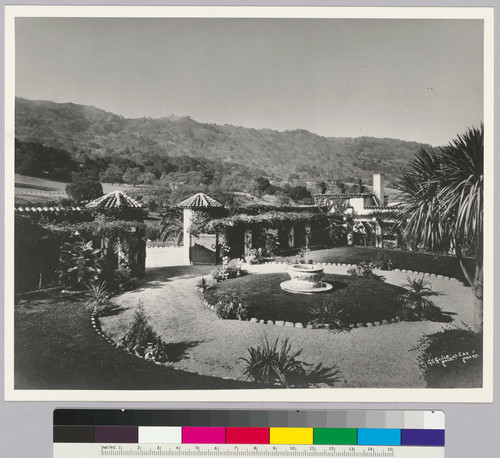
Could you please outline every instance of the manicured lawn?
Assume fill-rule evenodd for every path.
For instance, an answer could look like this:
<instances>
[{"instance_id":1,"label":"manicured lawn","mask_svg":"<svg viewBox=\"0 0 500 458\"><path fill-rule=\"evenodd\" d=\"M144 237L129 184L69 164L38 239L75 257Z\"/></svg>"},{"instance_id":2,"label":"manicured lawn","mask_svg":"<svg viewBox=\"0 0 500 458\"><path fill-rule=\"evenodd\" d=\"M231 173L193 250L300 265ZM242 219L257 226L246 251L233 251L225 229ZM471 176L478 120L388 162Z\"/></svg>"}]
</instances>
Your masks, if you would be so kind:
<instances>
[{"instance_id":1,"label":"manicured lawn","mask_svg":"<svg viewBox=\"0 0 500 458\"><path fill-rule=\"evenodd\" d=\"M391 259L394 268L411 270L463 279L463 274L456 256L434 256L430 254L403 251L401 250L384 250L367 247L357 247L339 247L327 249L315 250L308 253L308 259L319 262L358 264L362 261L369 261L382 251ZM278 258L279 261L291 260L293 262L297 256L290 256ZM473 265L474 260L468 257L465 264Z\"/></svg>"},{"instance_id":2,"label":"manicured lawn","mask_svg":"<svg viewBox=\"0 0 500 458\"><path fill-rule=\"evenodd\" d=\"M52 297L47 295L20 301L15 307L15 389L78 389L113 390L126 389L130 390L173 389L215 389L256 388L254 384L224 380L216 377L202 376L147 362L114 347L97 334L91 326L89 314L81 306L82 298L72 297L52 292Z\"/></svg>"},{"instance_id":3,"label":"manicured lawn","mask_svg":"<svg viewBox=\"0 0 500 458\"><path fill-rule=\"evenodd\" d=\"M241 298L243 304L248 305L249 317L254 317L258 319L300 322L305 325L311 320L309 309L314 306L328 302L332 302L349 311L349 323L364 323L394 318L399 315L400 307L397 301L397 297L404 292L404 289L379 280L341 275L326 274L322 280L333 285L333 289L327 292L308 295L294 294L284 291L280 287L280 283L290 278L288 274L282 273L274 274L252 274L239 278L227 280L216 284L205 292L205 296L210 303L215 304L218 298L227 293L231 293Z\"/></svg>"}]
</instances>

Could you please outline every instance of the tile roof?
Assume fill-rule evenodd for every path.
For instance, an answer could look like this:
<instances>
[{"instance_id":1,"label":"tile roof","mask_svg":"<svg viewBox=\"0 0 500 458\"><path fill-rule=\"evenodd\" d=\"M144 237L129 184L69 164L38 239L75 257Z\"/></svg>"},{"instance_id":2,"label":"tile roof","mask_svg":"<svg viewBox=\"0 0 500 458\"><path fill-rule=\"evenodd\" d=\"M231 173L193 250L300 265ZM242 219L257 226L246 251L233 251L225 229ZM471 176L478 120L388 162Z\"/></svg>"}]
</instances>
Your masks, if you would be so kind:
<instances>
[{"instance_id":1,"label":"tile roof","mask_svg":"<svg viewBox=\"0 0 500 458\"><path fill-rule=\"evenodd\" d=\"M74 206L69 207L55 206L48 207L46 206L42 207L38 207L32 206L34 207L24 206L15 206L15 212L24 213L45 213L68 212L81 212L83 209L80 207L72 207Z\"/></svg>"},{"instance_id":2,"label":"tile roof","mask_svg":"<svg viewBox=\"0 0 500 458\"><path fill-rule=\"evenodd\" d=\"M202 208L219 207L224 206L214 199L209 196L205 194L200 192L177 204L177 207L184 208Z\"/></svg>"}]
</instances>

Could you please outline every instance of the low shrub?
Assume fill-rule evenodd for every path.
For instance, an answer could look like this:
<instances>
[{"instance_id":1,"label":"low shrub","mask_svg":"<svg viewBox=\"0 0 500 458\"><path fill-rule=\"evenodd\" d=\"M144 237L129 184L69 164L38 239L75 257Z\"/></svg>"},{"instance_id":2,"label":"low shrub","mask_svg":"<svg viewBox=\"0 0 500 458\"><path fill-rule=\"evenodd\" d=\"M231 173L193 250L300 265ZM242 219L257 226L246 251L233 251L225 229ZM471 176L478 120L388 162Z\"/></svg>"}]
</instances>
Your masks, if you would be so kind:
<instances>
[{"instance_id":1,"label":"low shrub","mask_svg":"<svg viewBox=\"0 0 500 458\"><path fill-rule=\"evenodd\" d=\"M258 264L261 260L263 251L262 248L257 249L253 248L246 253L245 257L245 261L249 264Z\"/></svg>"},{"instance_id":2,"label":"low shrub","mask_svg":"<svg viewBox=\"0 0 500 458\"><path fill-rule=\"evenodd\" d=\"M230 294L225 294L219 299L215 305L216 309L217 317L224 319L233 319L244 320L248 318L248 313L247 308L237 296Z\"/></svg>"},{"instance_id":3,"label":"low shrub","mask_svg":"<svg viewBox=\"0 0 500 458\"><path fill-rule=\"evenodd\" d=\"M245 367L242 372L247 378L251 378L258 383L271 387L303 387L316 386L321 383L331 385L343 379L340 376L340 370L333 368L325 368L320 364L308 370L311 365L299 360L302 350L293 352L288 338L281 341L279 337L271 344L265 335L262 345L247 348L248 354L247 358L241 357L240 359L245 362Z\"/></svg>"},{"instance_id":4,"label":"low shrub","mask_svg":"<svg viewBox=\"0 0 500 458\"><path fill-rule=\"evenodd\" d=\"M133 277L131 269L128 267L121 267L113 271L113 276L110 282L113 292L118 292L129 291L133 289L134 285L135 277Z\"/></svg>"},{"instance_id":5,"label":"low shrub","mask_svg":"<svg viewBox=\"0 0 500 458\"><path fill-rule=\"evenodd\" d=\"M309 324L316 328L326 326L330 329L343 330L349 329L348 325L349 321L349 316L347 311L338 304L326 301L321 304L318 304L308 310L311 317Z\"/></svg>"},{"instance_id":6,"label":"low shrub","mask_svg":"<svg viewBox=\"0 0 500 458\"><path fill-rule=\"evenodd\" d=\"M483 338L481 333L475 332L465 325L461 327L453 325L436 333L422 336L413 351L419 351L418 362L423 372L423 377L429 388L459 388L482 387L482 358Z\"/></svg>"},{"instance_id":7,"label":"low shrub","mask_svg":"<svg viewBox=\"0 0 500 458\"><path fill-rule=\"evenodd\" d=\"M73 290L83 289L88 284L92 282L98 281L102 272L101 250L93 248L92 241L86 242L78 240L73 242L66 242L61 246L60 252L59 279L62 285Z\"/></svg>"},{"instance_id":8,"label":"low shrub","mask_svg":"<svg viewBox=\"0 0 500 458\"><path fill-rule=\"evenodd\" d=\"M348 273L353 276L357 276L367 278L373 278L371 279L379 278L373 273L373 269L371 264L363 261L354 267L348 269Z\"/></svg>"},{"instance_id":9,"label":"low shrub","mask_svg":"<svg viewBox=\"0 0 500 458\"><path fill-rule=\"evenodd\" d=\"M156 337L155 343L149 342L144 352L144 359L148 360L152 360L158 362L164 362L168 361L167 346L160 337Z\"/></svg>"},{"instance_id":10,"label":"low shrub","mask_svg":"<svg viewBox=\"0 0 500 458\"><path fill-rule=\"evenodd\" d=\"M232 265L230 260L228 263L224 263L220 268L215 270L211 272L212 277L216 282L225 281L223 280L238 278L248 274L248 271L244 269L239 265L236 264Z\"/></svg>"},{"instance_id":11,"label":"low shrub","mask_svg":"<svg viewBox=\"0 0 500 458\"><path fill-rule=\"evenodd\" d=\"M145 236L147 240L156 241L160 240L160 230L161 230L160 226L159 221L151 220L146 220L145 223Z\"/></svg>"},{"instance_id":12,"label":"low shrub","mask_svg":"<svg viewBox=\"0 0 500 458\"><path fill-rule=\"evenodd\" d=\"M393 270L393 264L387 253L383 252L384 251L381 251L377 252L376 256L372 258L370 264L372 268L383 270Z\"/></svg>"},{"instance_id":13,"label":"low shrub","mask_svg":"<svg viewBox=\"0 0 500 458\"><path fill-rule=\"evenodd\" d=\"M142 303L139 303L137 310L135 312L131 326L129 330L122 339L122 344L132 351L137 351L138 348L142 349L143 355L145 350L150 343L156 342L158 336L151 326L150 321L144 310Z\"/></svg>"}]
</instances>

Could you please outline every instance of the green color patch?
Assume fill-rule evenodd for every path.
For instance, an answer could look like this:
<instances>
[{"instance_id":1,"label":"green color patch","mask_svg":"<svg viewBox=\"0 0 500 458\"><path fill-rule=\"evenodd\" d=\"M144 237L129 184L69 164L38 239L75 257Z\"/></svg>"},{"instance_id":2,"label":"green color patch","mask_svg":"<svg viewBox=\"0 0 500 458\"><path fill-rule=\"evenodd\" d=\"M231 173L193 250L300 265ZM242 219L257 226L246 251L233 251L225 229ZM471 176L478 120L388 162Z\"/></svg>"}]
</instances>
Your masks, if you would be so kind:
<instances>
[{"instance_id":1,"label":"green color patch","mask_svg":"<svg viewBox=\"0 0 500 458\"><path fill-rule=\"evenodd\" d=\"M357 428L314 428L314 432L313 441L314 444L335 445L357 445Z\"/></svg>"}]
</instances>

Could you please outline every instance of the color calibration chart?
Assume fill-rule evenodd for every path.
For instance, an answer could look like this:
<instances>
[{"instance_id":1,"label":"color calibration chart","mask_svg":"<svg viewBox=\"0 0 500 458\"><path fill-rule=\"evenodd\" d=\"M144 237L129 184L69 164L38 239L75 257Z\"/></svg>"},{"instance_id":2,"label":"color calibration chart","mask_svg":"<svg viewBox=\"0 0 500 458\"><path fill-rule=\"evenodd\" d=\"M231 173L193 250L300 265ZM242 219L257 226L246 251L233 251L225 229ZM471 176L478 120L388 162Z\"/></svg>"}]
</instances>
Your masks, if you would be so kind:
<instances>
[{"instance_id":1,"label":"color calibration chart","mask_svg":"<svg viewBox=\"0 0 500 458\"><path fill-rule=\"evenodd\" d=\"M129 456L134 457L223 457L227 458L248 457L355 457L444 458L445 432L444 412L440 411L364 410L269 410L109 410L59 409L54 412L53 458L88 458Z\"/></svg>"}]
</instances>

